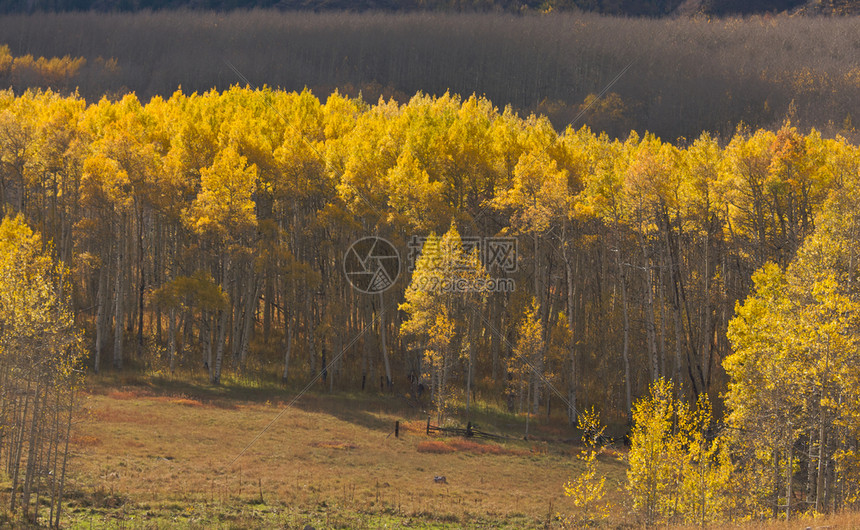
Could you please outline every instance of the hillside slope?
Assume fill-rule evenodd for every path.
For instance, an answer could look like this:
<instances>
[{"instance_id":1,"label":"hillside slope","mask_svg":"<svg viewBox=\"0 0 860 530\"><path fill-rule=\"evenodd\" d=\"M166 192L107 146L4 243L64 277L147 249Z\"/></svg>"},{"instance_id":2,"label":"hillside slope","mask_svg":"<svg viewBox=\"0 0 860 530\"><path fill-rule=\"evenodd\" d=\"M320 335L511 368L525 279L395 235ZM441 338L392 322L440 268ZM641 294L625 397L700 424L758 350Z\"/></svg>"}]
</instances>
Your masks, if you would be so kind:
<instances>
[{"instance_id":1,"label":"hillside slope","mask_svg":"<svg viewBox=\"0 0 860 530\"><path fill-rule=\"evenodd\" d=\"M787 12L814 15L846 15L860 13L860 2L853 0L118 0L0 0L0 13L95 11L105 12L174 9L216 10L225 11L240 9L267 8L310 11L371 11L494 12L518 13L556 11L585 11L611 15L656 17L697 14L729 16Z\"/></svg>"}]
</instances>

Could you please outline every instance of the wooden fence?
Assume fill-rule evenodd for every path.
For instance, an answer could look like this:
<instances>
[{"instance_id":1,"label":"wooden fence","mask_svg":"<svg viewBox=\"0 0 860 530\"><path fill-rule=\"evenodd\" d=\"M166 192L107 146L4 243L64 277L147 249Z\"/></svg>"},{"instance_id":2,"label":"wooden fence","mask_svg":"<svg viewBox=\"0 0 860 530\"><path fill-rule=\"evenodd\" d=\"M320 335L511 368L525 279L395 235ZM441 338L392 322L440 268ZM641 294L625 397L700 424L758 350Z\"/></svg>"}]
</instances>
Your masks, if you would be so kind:
<instances>
[{"instance_id":1,"label":"wooden fence","mask_svg":"<svg viewBox=\"0 0 860 530\"><path fill-rule=\"evenodd\" d=\"M429 437L435 434L440 434L446 436L458 436L468 438L480 438L496 440L515 440L518 438L485 432L478 429L469 421L465 428L457 427L444 427L432 425L429 416L426 425L426 433ZM399 437L400 431L400 422L396 420L394 433L395 437Z\"/></svg>"}]
</instances>

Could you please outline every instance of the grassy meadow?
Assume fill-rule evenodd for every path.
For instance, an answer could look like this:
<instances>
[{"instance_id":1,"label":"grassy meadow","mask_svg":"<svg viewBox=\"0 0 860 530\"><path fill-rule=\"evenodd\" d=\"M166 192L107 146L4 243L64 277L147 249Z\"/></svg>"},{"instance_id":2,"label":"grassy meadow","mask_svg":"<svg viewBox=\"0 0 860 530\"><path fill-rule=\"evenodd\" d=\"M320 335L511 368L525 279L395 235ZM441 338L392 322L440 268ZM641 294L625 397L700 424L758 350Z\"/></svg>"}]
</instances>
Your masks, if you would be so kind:
<instances>
[{"instance_id":1,"label":"grassy meadow","mask_svg":"<svg viewBox=\"0 0 860 530\"><path fill-rule=\"evenodd\" d=\"M251 389L228 384L218 388L158 379L121 378L92 382L81 396L82 418L74 427L67 513L73 527L242 527L253 526L301 528L308 523L318 528L492 527L525 528L561 525L558 516L574 510L563 494L563 484L582 469L575 456L580 448L569 442L576 434L561 424L532 419L533 440L522 441L523 419L482 407L474 421L485 431L506 433L520 440L500 442L426 436L426 416L399 398L341 394L308 394L278 417L294 394L277 388ZM613 498L621 502L625 466L612 451L603 456ZM271 426L242 454L243 449L275 418ZM392 434L396 420L402 422L399 439ZM446 476L447 485L433 482L436 475Z\"/></svg>"},{"instance_id":2,"label":"grassy meadow","mask_svg":"<svg viewBox=\"0 0 860 530\"><path fill-rule=\"evenodd\" d=\"M483 430L508 434L513 440L501 442L425 435L426 415L402 399L372 395L309 393L287 409L286 405L296 393L275 387L255 388L229 383L217 388L175 379L114 375L91 380L79 397L83 414L74 427L70 448L72 473L64 509L65 526L72 528L300 528L531 528L577 528L590 525L563 494L563 484L582 472L578 434L560 419L532 418L532 437L523 441L524 419L483 405L474 416ZM607 476L607 500L615 505L608 519L597 526L613 528L645 528L632 511L625 489L626 451L615 445L600 456L600 471ZM729 525L733 528L763 528L777 530L797 528L858 528L860 518L851 513L783 521L751 521ZM401 421L400 438L393 437L394 421ZM446 476L447 485L433 482L436 475ZM259 435L255 443L241 453Z\"/></svg>"}]
</instances>

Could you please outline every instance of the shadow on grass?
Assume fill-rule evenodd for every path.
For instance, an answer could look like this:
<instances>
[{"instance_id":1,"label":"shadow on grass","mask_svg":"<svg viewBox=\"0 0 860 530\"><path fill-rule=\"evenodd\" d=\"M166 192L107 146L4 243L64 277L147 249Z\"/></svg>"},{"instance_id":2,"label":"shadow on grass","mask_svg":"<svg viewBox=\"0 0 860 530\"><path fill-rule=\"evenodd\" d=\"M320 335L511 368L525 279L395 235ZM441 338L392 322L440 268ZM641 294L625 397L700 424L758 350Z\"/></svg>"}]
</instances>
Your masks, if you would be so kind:
<instances>
[{"instance_id":1,"label":"shadow on grass","mask_svg":"<svg viewBox=\"0 0 860 530\"><path fill-rule=\"evenodd\" d=\"M193 399L205 405L223 409L236 409L240 403L267 404L282 409L295 400L293 407L304 412L328 414L340 420L382 432L393 431L395 419L415 419L421 417L407 402L395 396L366 393L336 392L328 393L313 389L299 396L303 387L278 385L274 382L249 386L243 380L229 379L220 385L211 385L206 378L190 379L184 376L145 375L126 372L113 372L96 376L90 375L87 383L87 392L108 395L119 399L150 398L169 398Z\"/></svg>"},{"instance_id":2,"label":"shadow on grass","mask_svg":"<svg viewBox=\"0 0 860 530\"><path fill-rule=\"evenodd\" d=\"M197 400L204 405L224 409L235 409L241 404L268 404L280 410L292 402L296 409L309 413L323 413L342 421L386 434L393 433L395 420L408 421L426 421L428 415L408 399L397 393L348 392L344 391L326 392L323 384L319 382L307 392L299 396L304 386L278 384L277 378L228 377L219 385L210 384L205 374L147 375L130 371L89 375L87 388L90 393L118 396L127 395L126 399L141 397L169 398ZM480 399L474 400L468 415L462 402L454 402L448 422L464 427L469 420L476 429L514 439L524 439L526 415L510 413L503 406ZM581 433L568 425L562 411L548 417L544 414L530 416L529 441L578 443ZM430 421L436 425L435 414Z\"/></svg>"}]
</instances>

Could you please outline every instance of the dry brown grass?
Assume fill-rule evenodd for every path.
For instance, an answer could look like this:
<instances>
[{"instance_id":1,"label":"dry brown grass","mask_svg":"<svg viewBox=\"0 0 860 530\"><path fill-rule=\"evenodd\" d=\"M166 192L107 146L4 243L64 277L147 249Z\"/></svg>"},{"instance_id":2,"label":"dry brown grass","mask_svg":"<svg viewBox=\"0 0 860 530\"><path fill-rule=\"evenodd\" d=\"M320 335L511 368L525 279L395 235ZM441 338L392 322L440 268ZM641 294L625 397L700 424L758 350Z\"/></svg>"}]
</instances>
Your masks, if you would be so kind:
<instances>
[{"instance_id":1,"label":"dry brown grass","mask_svg":"<svg viewBox=\"0 0 860 530\"><path fill-rule=\"evenodd\" d=\"M98 437L84 434L76 433L70 437L70 445L74 447L89 447L102 444L102 441Z\"/></svg>"},{"instance_id":2,"label":"dry brown grass","mask_svg":"<svg viewBox=\"0 0 860 530\"><path fill-rule=\"evenodd\" d=\"M145 412L131 411L121 407L114 407L109 406L92 410L88 410L88 415L99 422L108 423L131 423L147 425L155 421L155 416Z\"/></svg>"},{"instance_id":3,"label":"dry brown grass","mask_svg":"<svg viewBox=\"0 0 860 530\"><path fill-rule=\"evenodd\" d=\"M562 522L555 516L577 512L563 494L562 485L580 472L579 447L553 442L510 442L504 444L460 438L430 439L425 434L426 421L384 399L361 396L308 395L276 420L248 449L248 445L283 409L282 403L292 397L276 389L237 399L224 389L179 392L149 386L116 390L94 387L84 395L85 419L75 425L69 486L71 526L172 528L253 527L379 528L431 527L436 528L558 528ZM621 449L601 455L600 463L608 478L609 500L615 505L608 528L639 528L623 488L626 469ZM784 522L711 525L741 529L860 528L860 518L853 513ZM400 438L393 437L394 421L400 421ZM445 475L447 484L436 484L432 477ZM551 428L535 431L556 434Z\"/></svg>"},{"instance_id":4,"label":"dry brown grass","mask_svg":"<svg viewBox=\"0 0 860 530\"><path fill-rule=\"evenodd\" d=\"M519 449L514 449L491 443L484 443L456 438L444 441L436 440L419 442L416 446L416 450L420 453L442 454L460 452L481 455L516 455L521 456L528 455L530 452Z\"/></svg>"},{"instance_id":5,"label":"dry brown grass","mask_svg":"<svg viewBox=\"0 0 860 530\"><path fill-rule=\"evenodd\" d=\"M359 446L355 444L346 442L338 441L326 441L324 442L315 442L311 443L311 447L324 448L334 449L341 450L355 450L359 448Z\"/></svg>"},{"instance_id":6,"label":"dry brown grass","mask_svg":"<svg viewBox=\"0 0 860 530\"><path fill-rule=\"evenodd\" d=\"M265 517L265 525L357 528L437 524L452 527L486 526L518 528L538 526L571 509L561 486L579 471L581 463L567 455L568 445L548 444L533 452L534 442L494 443L461 439L431 440L423 433L427 421L393 400L371 397L308 395L286 412L249 448L249 443L283 410L282 404L293 396L276 389L237 399L223 389L169 389L150 386L111 389L95 386L84 395L85 419L76 425L72 449L70 492L79 498L69 509L80 519L131 521L130 517L141 517L162 528L179 524L164 521L167 513L198 514L182 521L203 525L236 516L235 527L260 526L255 517ZM615 475L623 472L622 465L609 463L606 470ZM434 475L446 475L448 485L434 484ZM395 420L401 421L400 438L392 436Z\"/></svg>"},{"instance_id":7,"label":"dry brown grass","mask_svg":"<svg viewBox=\"0 0 860 530\"><path fill-rule=\"evenodd\" d=\"M108 396L113 399L118 400L136 399L144 396L145 395L151 395L151 393L136 389L134 390L118 390L112 390L107 393Z\"/></svg>"},{"instance_id":8,"label":"dry brown grass","mask_svg":"<svg viewBox=\"0 0 860 530\"><path fill-rule=\"evenodd\" d=\"M182 405L194 407L201 407L205 404L199 400L186 397L161 396L152 399L155 399L153 400L166 402L174 404Z\"/></svg>"}]
</instances>

